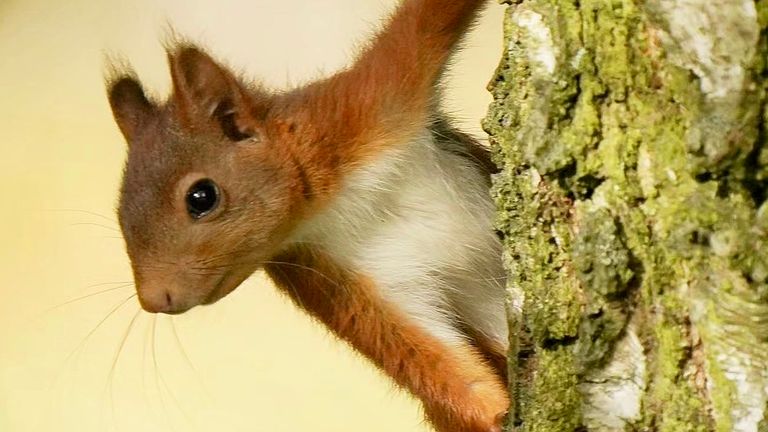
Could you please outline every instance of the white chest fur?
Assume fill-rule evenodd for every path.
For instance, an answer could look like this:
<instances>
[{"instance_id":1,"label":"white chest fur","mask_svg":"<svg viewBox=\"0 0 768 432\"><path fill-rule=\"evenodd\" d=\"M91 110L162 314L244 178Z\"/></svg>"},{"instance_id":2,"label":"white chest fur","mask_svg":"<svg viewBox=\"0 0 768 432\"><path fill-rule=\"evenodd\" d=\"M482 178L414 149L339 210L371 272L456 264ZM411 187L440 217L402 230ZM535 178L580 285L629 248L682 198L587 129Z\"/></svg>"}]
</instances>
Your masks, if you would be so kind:
<instances>
[{"instance_id":1,"label":"white chest fur","mask_svg":"<svg viewBox=\"0 0 768 432\"><path fill-rule=\"evenodd\" d=\"M295 240L319 245L336 260L362 272L374 280L383 298L395 304L432 335L448 343L457 342L464 338L459 327L465 324L505 348L507 344L507 330L504 312L504 286L500 244L492 228L494 209L483 174L466 158L439 148L426 130L423 136L381 156L367 166L349 175L345 180L342 192L329 207L299 228Z\"/></svg>"}]
</instances>

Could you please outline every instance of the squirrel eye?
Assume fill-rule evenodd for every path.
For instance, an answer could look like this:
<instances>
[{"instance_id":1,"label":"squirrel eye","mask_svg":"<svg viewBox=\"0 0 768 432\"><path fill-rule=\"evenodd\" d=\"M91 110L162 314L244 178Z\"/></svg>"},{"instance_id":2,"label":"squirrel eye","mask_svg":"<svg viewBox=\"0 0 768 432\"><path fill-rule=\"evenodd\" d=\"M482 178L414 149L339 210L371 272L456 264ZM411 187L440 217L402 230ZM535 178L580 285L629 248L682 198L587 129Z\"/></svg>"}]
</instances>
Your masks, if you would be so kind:
<instances>
[{"instance_id":1,"label":"squirrel eye","mask_svg":"<svg viewBox=\"0 0 768 432\"><path fill-rule=\"evenodd\" d=\"M219 190L215 183L209 179L203 179L196 182L191 186L186 195L186 203L187 211L193 219L200 219L215 209L219 202Z\"/></svg>"}]
</instances>

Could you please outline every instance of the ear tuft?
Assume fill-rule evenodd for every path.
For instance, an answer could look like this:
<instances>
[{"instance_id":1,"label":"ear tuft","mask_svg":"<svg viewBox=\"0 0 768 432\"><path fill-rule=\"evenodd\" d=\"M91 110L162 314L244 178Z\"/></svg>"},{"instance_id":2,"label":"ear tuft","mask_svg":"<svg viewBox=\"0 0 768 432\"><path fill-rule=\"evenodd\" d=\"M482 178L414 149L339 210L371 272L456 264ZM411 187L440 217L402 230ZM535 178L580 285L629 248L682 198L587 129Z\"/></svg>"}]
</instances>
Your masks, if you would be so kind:
<instances>
[{"instance_id":1,"label":"ear tuft","mask_svg":"<svg viewBox=\"0 0 768 432\"><path fill-rule=\"evenodd\" d=\"M112 79L108 83L108 96L113 115L121 131L129 143L147 121L155 113L155 107L151 101L147 98L141 85L132 75L123 75Z\"/></svg>"},{"instance_id":2,"label":"ear tuft","mask_svg":"<svg viewBox=\"0 0 768 432\"><path fill-rule=\"evenodd\" d=\"M195 109L210 117L217 109L220 102L228 99L234 103L236 99L244 97L235 78L226 69L197 47L190 45L183 45L168 53L174 88L182 104L191 104L190 108Z\"/></svg>"},{"instance_id":3,"label":"ear tuft","mask_svg":"<svg viewBox=\"0 0 768 432\"><path fill-rule=\"evenodd\" d=\"M243 125L253 108L248 92L233 74L200 49L190 44L184 44L168 50L168 56L174 88L174 98L181 114L192 124L196 121L193 117L216 122L225 136L234 141L238 141L250 137L253 133Z\"/></svg>"}]
</instances>

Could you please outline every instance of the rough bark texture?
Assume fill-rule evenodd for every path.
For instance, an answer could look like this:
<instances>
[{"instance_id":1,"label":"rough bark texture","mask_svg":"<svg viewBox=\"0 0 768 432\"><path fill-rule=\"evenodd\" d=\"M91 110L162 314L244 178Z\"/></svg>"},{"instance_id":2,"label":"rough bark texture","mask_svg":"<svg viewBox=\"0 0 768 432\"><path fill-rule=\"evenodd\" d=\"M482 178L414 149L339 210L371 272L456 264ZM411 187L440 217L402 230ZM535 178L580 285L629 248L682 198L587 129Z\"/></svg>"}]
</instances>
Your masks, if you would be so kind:
<instances>
[{"instance_id":1,"label":"rough bark texture","mask_svg":"<svg viewBox=\"0 0 768 432\"><path fill-rule=\"evenodd\" d=\"M623 430L676 431L768 431L768 161L766 95L768 84L768 0L529 0L509 5L505 23L506 51L491 87L495 100L484 124L492 139L496 161L505 169L495 180L499 228L505 238L512 350L510 365L513 429L522 431Z\"/></svg>"}]
</instances>

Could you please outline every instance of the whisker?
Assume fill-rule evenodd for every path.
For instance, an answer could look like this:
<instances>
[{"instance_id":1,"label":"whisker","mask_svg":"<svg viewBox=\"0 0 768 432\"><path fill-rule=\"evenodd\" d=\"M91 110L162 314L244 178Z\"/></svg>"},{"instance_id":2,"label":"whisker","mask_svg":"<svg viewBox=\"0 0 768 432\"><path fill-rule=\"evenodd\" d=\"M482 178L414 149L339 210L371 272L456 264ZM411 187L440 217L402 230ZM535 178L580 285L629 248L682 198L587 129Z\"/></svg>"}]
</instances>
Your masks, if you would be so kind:
<instances>
[{"instance_id":1,"label":"whisker","mask_svg":"<svg viewBox=\"0 0 768 432\"><path fill-rule=\"evenodd\" d=\"M105 289L84 295L71 299L57 305L51 307L42 312L42 314L46 314L65 306L76 302L90 298L94 296L118 290L133 286L132 281L127 283L122 283L121 285Z\"/></svg>"},{"instance_id":2,"label":"whisker","mask_svg":"<svg viewBox=\"0 0 768 432\"><path fill-rule=\"evenodd\" d=\"M132 294L121 301L108 312L106 316L99 321L96 325L83 339L74 350L69 353L65 359L65 364L67 364L73 355L81 349L84 345L101 326L124 305L137 295L136 293L132 293Z\"/></svg>"},{"instance_id":3,"label":"whisker","mask_svg":"<svg viewBox=\"0 0 768 432\"><path fill-rule=\"evenodd\" d=\"M137 295L133 292L131 295L122 300L116 305L110 309L106 315L99 321L67 355L64 359L61 368L57 373L53 381L52 385L55 385L61 378L66 368L75 356L79 357L86 344L90 339L103 324L120 309L133 298Z\"/></svg>"},{"instance_id":4,"label":"whisker","mask_svg":"<svg viewBox=\"0 0 768 432\"><path fill-rule=\"evenodd\" d=\"M214 262L231 256L235 256L241 253L240 251L231 251L224 253L219 254L206 258L208 259L202 260L198 264L204 265L209 264Z\"/></svg>"},{"instance_id":5,"label":"whisker","mask_svg":"<svg viewBox=\"0 0 768 432\"><path fill-rule=\"evenodd\" d=\"M155 381L155 386L162 408L165 412L167 416L169 426L173 429L170 419L169 412L168 408L165 402L160 384L159 371L157 358L156 353L156 337L157 317L156 313L153 317L151 335L151 352L154 369Z\"/></svg>"},{"instance_id":6,"label":"whisker","mask_svg":"<svg viewBox=\"0 0 768 432\"><path fill-rule=\"evenodd\" d=\"M113 282L105 282L93 284L87 286L84 288L92 288L111 285L118 285L131 284L134 282L132 281L115 281Z\"/></svg>"},{"instance_id":7,"label":"whisker","mask_svg":"<svg viewBox=\"0 0 768 432\"><path fill-rule=\"evenodd\" d=\"M336 281L322 272L314 268L304 265L296 263L281 261L268 260L262 262L265 264L270 264L280 266L288 266L310 271L321 277L327 281L333 286L337 288L343 292L349 295L348 286L340 284ZM297 299L299 299L299 305L303 307L303 305L294 286L291 284L292 289L296 295ZM324 295L330 295L329 293L321 291Z\"/></svg>"},{"instance_id":8,"label":"whisker","mask_svg":"<svg viewBox=\"0 0 768 432\"><path fill-rule=\"evenodd\" d=\"M144 337L143 341L142 350L141 373L142 377L142 388L146 405L147 407L153 415L155 414L152 408L147 388L146 379L146 373L147 346L149 342L149 335L153 327L154 321L153 319L152 324L148 324L144 333Z\"/></svg>"},{"instance_id":9,"label":"whisker","mask_svg":"<svg viewBox=\"0 0 768 432\"><path fill-rule=\"evenodd\" d=\"M117 221L114 219L98 213L90 211L78 209L68 209L43 209L44 211L57 212L66 212L86 214L98 217L110 222L117 224Z\"/></svg>"},{"instance_id":10,"label":"whisker","mask_svg":"<svg viewBox=\"0 0 768 432\"><path fill-rule=\"evenodd\" d=\"M322 272L314 268L300 264L282 261L273 261L269 260L267 261L263 261L264 264L283 265L290 266L310 271L316 274L324 279L330 283L337 288L348 294L349 294L348 287L340 284L336 281Z\"/></svg>"},{"instance_id":11,"label":"whisker","mask_svg":"<svg viewBox=\"0 0 768 432\"><path fill-rule=\"evenodd\" d=\"M230 251L226 252L212 256L198 262L201 265L206 266L210 264L220 260L226 258L239 255L242 253L239 248L248 238L247 236L243 236L234 244L230 244Z\"/></svg>"},{"instance_id":12,"label":"whisker","mask_svg":"<svg viewBox=\"0 0 768 432\"><path fill-rule=\"evenodd\" d=\"M348 293L348 287L336 281L327 275L315 268L292 262L269 260L264 260L260 261L256 260L244 260L216 266L196 267L192 267L186 270L193 274L203 276L210 276L223 274L230 269L237 266L253 264L259 266L266 264L272 264L276 266L289 266L294 267L312 272L329 282L333 286L343 291ZM505 276L495 277L491 276L481 277L473 277L466 275L461 278L469 282L480 282L493 284L501 289L507 278ZM291 286L291 289L300 303L295 287ZM456 270L464 272L468 269L454 266ZM439 272L440 268L436 266L434 270ZM221 258L231 254L221 254ZM203 263L215 260L200 261ZM480 273L475 270L474 273Z\"/></svg>"},{"instance_id":13,"label":"whisker","mask_svg":"<svg viewBox=\"0 0 768 432\"><path fill-rule=\"evenodd\" d=\"M137 269L146 270L162 270L165 268L161 265L149 265L143 264L141 265L135 264L132 265Z\"/></svg>"},{"instance_id":14,"label":"whisker","mask_svg":"<svg viewBox=\"0 0 768 432\"><path fill-rule=\"evenodd\" d=\"M202 272L211 272L219 270L227 270L233 267L243 265L247 265L254 264L260 266L266 262L258 260L245 260L243 261L238 261L232 262L228 264L215 266L210 265L202 267L191 267L187 270L193 270ZM202 273L200 274L206 274Z\"/></svg>"},{"instance_id":15,"label":"whisker","mask_svg":"<svg viewBox=\"0 0 768 432\"><path fill-rule=\"evenodd\" d=\"M211 399L210 394L201 378L201 374L200 374L188 355L188 354L184 348L175 326L174 316L170 316L171 329L178 348L186 362L190 368L193 372L200 386L208 398Z\"/></svg>"},{"instance_id":16,"label":"whisker","mask_svg":"<svg viewBox=\"0 0 768 432\"><path fill-rule=\"evenodd\" d=\"M342 285L317 269L301 264L283 261L265 260L257 261L256 259L251 261L244 261L236 262L221 266L195 267L188 269L188 271L193 270L195 271L197 275L211 275L224 274L229 269L236 266L254 264L261 266L265 264L281 265L294 267L309 271L314 273L321 277L337 288L345 292L348 292L348 287ZM293 292L297 294L295 288Z\"/></svg>"},{"instance_id":17,"label":"whisker","mask_svg":"<svg viewBox=\"0 0 768 432\"><path fill-rule=\"evenodd\" d=\"M180 412L188 422L191 422L189 416L181 405L162 374L157 355L156 348L156 339L157 315L155 315L155 319L153 320L152 339L152 354L155 373L155 385L162 405L166 413L170 413L163 397L163 387L170 398ZM169 419L168 423L172 430L177 430Z\"/></svg>"},{"instance_id":18,"label":"whisker","mask_svg":"<svg viewBox=\"0 0 768 432\"><path fill-rule=\"evenodd\" d=\"M301 309L307 309L304 304L298 291L294 285L290 278L287 278L288 284L291 290L294 294L293 298L294 298L298 305ZM279 270L283 275L285 278L285 273L283 269L281 268L276 269Z\"/></svg>"},{"instance_id":19,"label":"whisker","mask_svg":"<svg viewBox=\"0 0 768 432\"><path fill-rule=\"evenodd\" d=\"M170 261L166 261L162 260L157 257L154 257L153 260L156 263L152 265L144 264L140 264L132 263L133 266L138 269L148 269L153 270L164 269L170 266L175 266L179 264Z\"/></svg>"},{"instance_id":20,"label":"whisker","mask_svg":"<svg viewBox=\"0 0 768 432\"><path fill-rule=\"evenodd\" d=\"M104 393L109 392L110 403L113 420L115 423L117 419L114 400L114 388L113 384L115 371L121 354L124 348L132 328L139 316L142 310L141 308L137 308L137 309L124 332L121 340L115 353L109 373L107 383L105 384Z\"/></svg>"},{"instance_id":21,"label":"whisker","mask_svg":"<svg viewBox=\"0 0 768 432\"><path fill-rule=\"evenodd\" d=\"M78 222L80 223L75 223L68 225L71 226L92 226L99 227L112 231L120 233L121 231L117 228L108 226L103 224L87 222Z\"/></svg>"}]
</instances>

